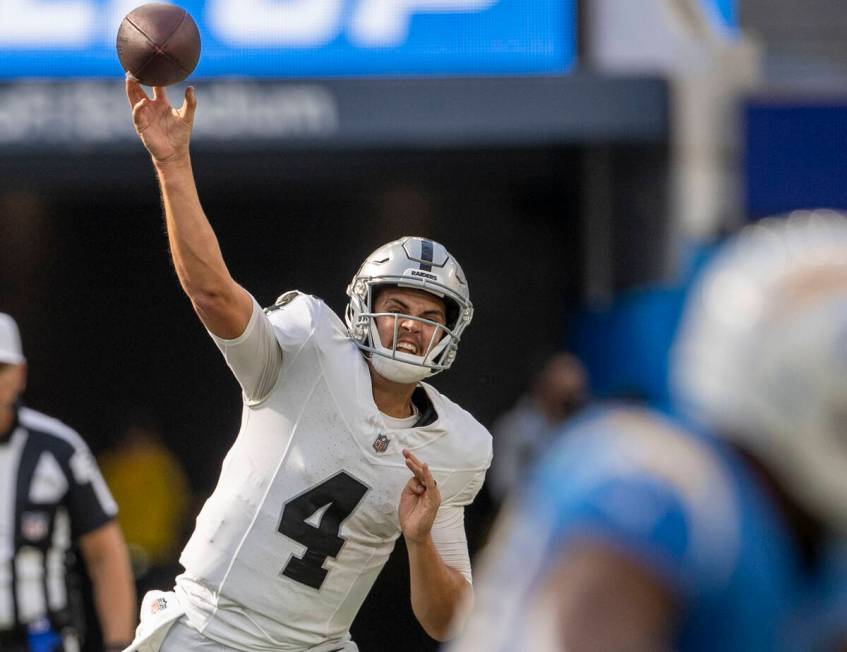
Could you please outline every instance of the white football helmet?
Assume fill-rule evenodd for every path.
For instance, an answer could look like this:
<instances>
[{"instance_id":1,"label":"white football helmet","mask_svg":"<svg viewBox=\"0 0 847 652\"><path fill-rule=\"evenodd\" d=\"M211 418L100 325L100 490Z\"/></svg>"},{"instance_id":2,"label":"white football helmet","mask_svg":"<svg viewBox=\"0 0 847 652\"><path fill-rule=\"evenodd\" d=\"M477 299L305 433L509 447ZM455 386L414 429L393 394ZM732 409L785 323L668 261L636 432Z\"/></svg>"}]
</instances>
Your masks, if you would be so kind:
<instances>
[{"instance_id":1,"label":"white football helmet","mask_svg":"<svg viewBox=\"0 0 847 652\"><path fill-rule=\"evenodd\" d=\"M351 337L370 359L376 371L382 376L396 382L413 383L449 368L455 359L461 335L472 319L473 308L469 298L469 289L460 265L440 243L422 237L404 237L384 245L368 256L346 289L350 300L345 313L345 320ZM444 300L447 314L447 324L443 325L421 318L391 313L374 313L373 308L376 288L382 285L390 285L426 291ZM399 323L406 318L436 326L433 336L423 355L414 355L397 349ZM382 346L374 317L387 316L394 318L394 337L391 347Z\"/></svg>"},{"instance_id":2,"label":"white football helmet","mask_svg":"<svg viewBox=\"0 0 847 652\"><path fill-rule=\"evenodd\" d=\"M785 218L770 218L742 231L716 255L689 300L673 352L672 385L684 409L758 457L801 504L833 526L847 533L847 218L832 211L797 212Z\"/></svg>"}]
</instances>

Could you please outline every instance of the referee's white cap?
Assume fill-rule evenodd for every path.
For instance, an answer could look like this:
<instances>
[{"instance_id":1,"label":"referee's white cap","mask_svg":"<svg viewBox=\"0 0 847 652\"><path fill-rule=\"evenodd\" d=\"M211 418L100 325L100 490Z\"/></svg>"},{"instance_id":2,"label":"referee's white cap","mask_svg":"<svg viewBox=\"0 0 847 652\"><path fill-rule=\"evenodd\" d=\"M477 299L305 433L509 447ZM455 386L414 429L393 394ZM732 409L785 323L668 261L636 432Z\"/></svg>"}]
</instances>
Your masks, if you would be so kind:
<instances>
[{"instance_id":1,"label":"referee's white cap","mask_svg":"<svg viewBox=\"0 0 847 652\"><path fill-rule=\"evenodd\" d=\"M0 363L17 364L21 364L26 361L23 355L19 331L15 320L9 315L5 313L0 313Z\"/></svg>"}]
</instances>

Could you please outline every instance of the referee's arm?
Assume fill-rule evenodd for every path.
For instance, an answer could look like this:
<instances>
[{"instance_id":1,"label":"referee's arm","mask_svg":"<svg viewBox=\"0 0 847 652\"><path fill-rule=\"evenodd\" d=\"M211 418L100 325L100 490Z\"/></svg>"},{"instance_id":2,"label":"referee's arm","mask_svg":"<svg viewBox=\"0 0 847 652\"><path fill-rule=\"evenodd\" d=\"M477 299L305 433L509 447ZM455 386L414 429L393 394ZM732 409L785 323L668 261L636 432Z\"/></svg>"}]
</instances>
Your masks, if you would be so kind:
<instances>
[{"instance_id":1,"label":"referee's arm","mask_svg":"<svg viewBox=\"0 0 847 652\"><path fill-rule=\"evenodd\" d=\"M129 558L121 530L116 521L112 520L80 537L79 544L92 584L95 604L103 636L104 648L111 651L125 648L133 640L136 617L136 600Z\"/></svg>"}]
</instances>

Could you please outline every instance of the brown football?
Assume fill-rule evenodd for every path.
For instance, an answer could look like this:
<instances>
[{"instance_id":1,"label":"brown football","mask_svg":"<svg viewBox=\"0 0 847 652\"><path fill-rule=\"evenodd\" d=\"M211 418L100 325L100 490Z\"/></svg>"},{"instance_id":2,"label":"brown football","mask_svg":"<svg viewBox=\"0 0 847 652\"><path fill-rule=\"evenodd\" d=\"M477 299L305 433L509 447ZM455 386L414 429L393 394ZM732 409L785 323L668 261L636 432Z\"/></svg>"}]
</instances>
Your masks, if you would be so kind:
<instances>
[{"instance_id":1,"label":"brown football","mask_svg":"<svg viewBox=\"0 0 847 652\"><path fill-rule=\"evenodd\" d=\"M200 52L200 36L197 26L187 11L177 6L161 3L149 3L140 6L129 12L121 22L117 36L117 53L123 69L143 84L150 86L167 86L182 81L190 75L198 63Z\"/></svg>"}]
</instances>

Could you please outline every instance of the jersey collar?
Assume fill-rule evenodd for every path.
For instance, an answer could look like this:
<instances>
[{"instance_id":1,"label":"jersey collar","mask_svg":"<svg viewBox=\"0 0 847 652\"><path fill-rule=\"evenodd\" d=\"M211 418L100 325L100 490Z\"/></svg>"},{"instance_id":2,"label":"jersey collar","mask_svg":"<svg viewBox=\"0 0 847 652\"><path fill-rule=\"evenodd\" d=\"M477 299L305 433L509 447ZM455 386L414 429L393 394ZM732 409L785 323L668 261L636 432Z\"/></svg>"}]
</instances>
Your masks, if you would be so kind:
<instances>
[{"instance_id":1,"label":"jersey collar","mask_svg":"<svg viewBox=\"0 0 847 652\"><path fill-rule=\"evenodd\" d=\"M419 411L419 418L412 427L416 428L429 426L436 421L438 416L433 404L422 385L418 385L413 392L411 399Z\"/></svg>"}]
</instances>

